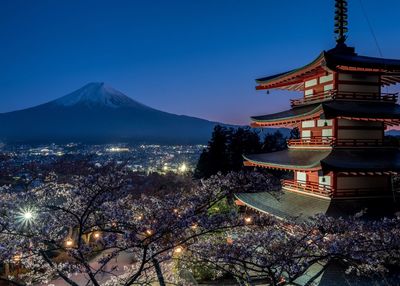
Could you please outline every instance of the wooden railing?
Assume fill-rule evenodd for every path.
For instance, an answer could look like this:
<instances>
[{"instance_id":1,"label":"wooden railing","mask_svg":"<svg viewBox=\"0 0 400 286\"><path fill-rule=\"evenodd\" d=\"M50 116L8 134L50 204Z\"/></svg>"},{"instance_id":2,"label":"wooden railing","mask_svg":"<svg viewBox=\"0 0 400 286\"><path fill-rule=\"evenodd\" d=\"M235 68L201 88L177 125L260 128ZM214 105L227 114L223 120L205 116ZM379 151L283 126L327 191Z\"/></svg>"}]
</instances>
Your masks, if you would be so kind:
<instances>
[{"instance_id":1,"label":"wooden railing","mask_svg":"<svg viewBox=\"0 0 400 286\"><path fill-rule=\"evenodd\" d=\"M356 187L352 188L342 188L334 190L331 186L320 185L317 183L296 181L292 180L281 180L282 187L290 188L290 189L312 194L328 197L365 197L381 196L384 195L389 196L394 194L391 188L387 187L375 188L377 187L371 188L366 187L360 188ZM400 193L396 192L396 195L399 197Z\"/></svg>"},{"instance_id":2,"label":"wooden railing","mask_svg":"<svg viewBox=\"0 0 400 286\"><path fill-rule=\"evenodd\" d=\"M334 90L329 90L331 91L322 92L307 96L297 99L291 99L291 105L292 107L315 103L333 99L333 96L336 91Z\"/></svg>"},{"instance_id":3,"label":"wooden railing","mask_svg":"<svg viewBox=\"0 0 400 286\"><path fill-rule=\"evenodd\" d=\"M292 139L287 140L287 143L288 147L297 147L322 146L332 146L334 141L334 137L312 137L308 138Z\"/></svg>"},{"instance_id":4,"label":"wooden railing","mask_svg":"<svg viewBox=\"0 0 400 286\"><path fill-rule=\"evenodd\" d=\"M291 105L292 107L321 102L329 100L341 100L364 101L372 101L385 102L396 103L398 99L398 93L384 93L378 92L380 93L362 92L346 92L334 90L329 91L321 92L298 99L291 99Z\"/></svg>"},{"instance_id":5,"label":"wooden railing","mask_svg":"<svg viewBox=\"0 0 400 286\"><path fill-rule=\"evenodd\" d=\"M333 192L331 187L318 184L318 183L307 182L303 182L291 180L283 180L281 181L282 187L286 187L294 189L300 191L312 194L320 195L322 196L331 197Z\"/></svg>"},{"instance_id":6,"label":"wooden railing","mask_svg":"<svg viewBox=\"0 0 400 286\"><path fill-rule=\"evenodd\" d=\"M287 140L288 147L316 147L320 146L327 147L331 146L338 147L394 147L399 145L397 141L388 140L384 139L338 139L331 137L325 137L315 137L295 139L291 139Z\"/></svg>"}]
</instances>

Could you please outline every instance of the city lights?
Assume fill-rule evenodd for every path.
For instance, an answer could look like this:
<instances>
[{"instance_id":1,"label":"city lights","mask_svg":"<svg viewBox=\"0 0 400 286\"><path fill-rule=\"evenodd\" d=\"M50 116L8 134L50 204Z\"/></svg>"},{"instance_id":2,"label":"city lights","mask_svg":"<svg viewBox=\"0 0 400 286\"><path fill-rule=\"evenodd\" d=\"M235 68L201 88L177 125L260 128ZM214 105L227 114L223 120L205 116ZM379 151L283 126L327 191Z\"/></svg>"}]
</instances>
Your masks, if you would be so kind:
<instances>
[{"instance_id":1,"label":"city lights","mask_svg":"<svg viewBox=\"0 0 400 286\"><path fill-rule=\"evenodd\" d=\"M121 147L112 147L108 149L107 150L107 151L112 152L129 152L130 150L129 148Z\"/></svg>"},{"instance_id":2,"label":"city lights","mask_svg":"<svg viewBox=\"0 0 400 286\"><path fill-rule=\"evenodd\" d=\"M180 173L185 173L188 169L187 165L186 163L182 163L179 167L178 170Z\"/></svg>"}]
</instances>

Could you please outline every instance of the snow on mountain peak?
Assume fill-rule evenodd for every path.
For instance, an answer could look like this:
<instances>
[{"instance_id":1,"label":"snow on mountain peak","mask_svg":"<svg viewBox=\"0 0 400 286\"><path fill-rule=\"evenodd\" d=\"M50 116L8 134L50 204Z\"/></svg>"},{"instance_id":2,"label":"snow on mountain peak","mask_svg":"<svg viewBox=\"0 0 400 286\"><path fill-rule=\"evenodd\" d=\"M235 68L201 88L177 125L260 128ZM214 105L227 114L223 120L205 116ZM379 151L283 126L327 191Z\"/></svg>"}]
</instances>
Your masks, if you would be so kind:
<instances>
[{"instance_id":1,"label":"snow on mountain peak","mask_svg":"<svg viewBox=\"0 0 400 286\"><path fill-rule=\"evenodd\" d=\"M107 86L102 82L98 83L90 83L75 91L54 101L58 105L65 106L69 106L82 105L90 107L99 106L114 108L125 107L140 107L138 106L145 107L145 106L135 101L129 97L125 95L119 91Z\"/></svg>"}]
</instances>

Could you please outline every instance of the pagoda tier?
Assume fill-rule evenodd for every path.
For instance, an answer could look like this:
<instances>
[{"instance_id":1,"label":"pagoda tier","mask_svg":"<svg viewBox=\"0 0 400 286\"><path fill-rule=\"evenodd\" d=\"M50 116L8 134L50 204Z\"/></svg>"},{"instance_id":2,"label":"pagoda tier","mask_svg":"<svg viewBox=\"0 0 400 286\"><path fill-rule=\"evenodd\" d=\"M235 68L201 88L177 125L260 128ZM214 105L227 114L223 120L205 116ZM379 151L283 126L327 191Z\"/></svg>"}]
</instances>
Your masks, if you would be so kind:
<instances>
[{"instance_id":1,"label":"pagoda tier","mask_svg":"<svg viewBox=\"0 0 400 286\"><path fill-rule=\"evenodd\" d=\"M251 117L251 127L258 127L283 126L298 126L302 122L311 120L344 119L366 121L371 121L382 122L388 126L400 125L400 105L391 103L383 102L348 101L337 101L331 100L331 101L304 106L273 114Z\"/></svg>"},{"instance_id":2,"label":"pagoda tier","mask_svg":"<svg viewBox=\"0 0 400 286\"><path fill-rule=\"evenodd\" d=\"M256 89L260 90L267 89L279 89L301 91L306 90L308 86L303 84L309 79L321 77L326 82L331 81L332 75L337 76L338 74L352 72L359 74L359 75L366 74L376 77L377 81L380 85L388 85L395 84L400 82L400 60L392 59L385 59L372 57L360 56L355 53L353 48L344 46L344 47L337 47L331 50L322 52L316 59L306 66L286 72L270 76L257 79L256 81L258 85ZM345 76L341 80L346 81Z\"/></svg>"},{"instance_id":3,"label":"pagoda tier","mask_svg":"<svg viewBox=\"0 0 400 286\"><path fill-rule=\"evenodd\" d=\"M359 148L355 149L341 148L336 148L331 150L317 150L289 149L281 151L261 154L256 154L244 156L246 166L255 166L281 170L296 171L321 171L324 173L328 173L332 171L339 172L343 174L366 175L384 174L389 175L394 172L400 172L400 151L396 148Z\"/></svg>"},{"instance_id":4,"label":"pagoda tier","mask_svg":"<svg viewBox=\"0 0 400 286\"><path fill-rule=\"evenodd\" d=\"M357 198L342 200L344 199L336 199L328 200L314 196L310 196L284 190L281 192L240 193L235 195L237 204L251 208L263 213L270 214L282 219L301 222L306 221L311 217L320 214L324 214L335 217L351 216L360 211L367 209L370 216L378 215L380 216L384 215L391 216L397 209L397 205L389 198Z\"/></svg>"}]
</instances>

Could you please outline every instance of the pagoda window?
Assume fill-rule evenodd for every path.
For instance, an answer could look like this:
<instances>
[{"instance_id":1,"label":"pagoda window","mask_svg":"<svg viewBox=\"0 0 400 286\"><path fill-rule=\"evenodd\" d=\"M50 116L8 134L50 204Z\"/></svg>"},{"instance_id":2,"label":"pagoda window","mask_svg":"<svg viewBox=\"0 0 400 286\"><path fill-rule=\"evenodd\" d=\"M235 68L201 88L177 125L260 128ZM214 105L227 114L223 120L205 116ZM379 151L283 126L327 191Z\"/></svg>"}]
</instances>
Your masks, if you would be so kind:
<instances>
[{"instance_id":1,"label":"pagoda window","mask_svg":"<svg viewBox=\"0 0 400 286\"><path fill-rule=\"evenodd\" d=\"M302 138L311 138L311 131L309 130L302 130L301 135Z\"/></svg>"},{"instance_id":2,"label":"pagoda window","mask_svg":"<svg viewBox=\"0 0 400 286\"><path fill-rule=\"evenodd\" d=\"M322 76L321 76L319 80L321 84L324 83L333 81L333 74L328 74L330 75Z\"/></svg>"},{"instance_id":3,"label":"pagoda window","mask_svg":"<svg viewBox=\"0 0 400 286\"><path fill-rule=\"evenodd\" d=\"M303 121L302 124L302 128L311 128L315 127L315 122L314 120L311 120L307 121Z\"/></svg>"},{"instance_id":4,"label":"pagoda window","mask_svg":"<svg viewBox=\"0 0 400 286\"><path fill-rule=\"evenodd\" d=\"M327 84L329 85L325 85L324 88L324 92L326 92L334 89L334 85L332 84Z\"/></svg>"},{"instance_id":5,"label":"pagoda window","mask_svg":"<svg viewBox=\"0 0 400 286\"><path fill-rule=\"evenodd\" d=\"M317 122L317 126L320 127L332 126L332 120L318 120Z\"/></svg>"},{"instance_id":6,"label":"pagoda window","mask_svg":"<svg viewBox=\"0 0 400 286\"><path fill-rule=\"evenodd\" d=\"M332 137L333 135L332 129L323 129L322 132L322 137Z\"/></svg>"},{"instance_id":7,"label":"pagoda window","mask_svg":"<svg viewBox=\"0 0 400 286\"><path fill-rule=\"evenodd\" d=\"M314 90L313 89L309 89L304 91L306 92L304 93L306 97L308 96L312 96L314 94Z\"/></svg>"},{"instance_id":8,"label":"pagoda window","mask_svg":"<svg viewBox=\"0 0 400 286\"><path fill-rule=\"evenodd\" d=\"M304 172L296 172L296 176L297 182L302 183L306 183L307 181L307 174Z\"/></svg>"},{"instance_id":9,"label":"pagoda window","mask_svg":"<svg viewBox=\"0 0 400 286\"><path fill-rule=\"evenodd\" d=\"M317 79L310 79L312 80L305 81L305 88L311 87L317 85L318 81Z\"/></svg>"},{"instance_id":10,"label":"pagoda window","mask_svg":"<svg viewBox=\"0 0 400 286\"><path fill-rule=\"evenodd\" d=\"M322 186L331 186L331 176L327 175L328 176L319 176L319 185Z\"/></svg>"}]
</instances>

